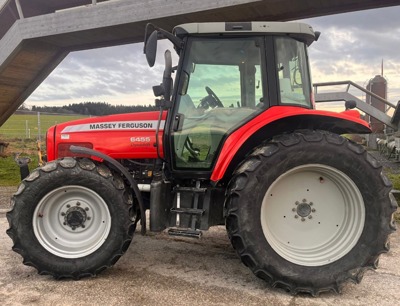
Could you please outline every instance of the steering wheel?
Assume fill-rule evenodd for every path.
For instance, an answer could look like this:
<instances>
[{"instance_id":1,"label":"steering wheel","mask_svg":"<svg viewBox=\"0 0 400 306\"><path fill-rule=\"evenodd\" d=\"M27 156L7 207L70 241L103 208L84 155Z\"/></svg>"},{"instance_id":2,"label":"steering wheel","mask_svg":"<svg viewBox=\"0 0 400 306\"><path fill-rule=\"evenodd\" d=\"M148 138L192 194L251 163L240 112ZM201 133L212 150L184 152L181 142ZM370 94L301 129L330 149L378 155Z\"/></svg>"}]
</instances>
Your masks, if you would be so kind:
<instances>
[{"instance_id":1,"label":"steering wheel","mask_svg":"<svg viewBox=\"0 0 400 306\"><path fill-rule=\"evenodd\" d=\"M215 100L218 107L222 107L223 108L224 106L220 100L210 87L206 86L205 89L209 96L213 98Z\"/></svg>"},{"instance_id":2,"label":"steering wheel","mask_svg":"<svg viewBox=\"0 0 400 306\"><path fill-rule=\"evenodd\" d=\"M211 89L210 87L206 86L205 89L207 92L208 96L207 96L202 99L201 100L199 106L198 104L198 108L203 108L205 109L218 107L222 108L224 107L221 101Z\"/></svg>"}]
</instances>

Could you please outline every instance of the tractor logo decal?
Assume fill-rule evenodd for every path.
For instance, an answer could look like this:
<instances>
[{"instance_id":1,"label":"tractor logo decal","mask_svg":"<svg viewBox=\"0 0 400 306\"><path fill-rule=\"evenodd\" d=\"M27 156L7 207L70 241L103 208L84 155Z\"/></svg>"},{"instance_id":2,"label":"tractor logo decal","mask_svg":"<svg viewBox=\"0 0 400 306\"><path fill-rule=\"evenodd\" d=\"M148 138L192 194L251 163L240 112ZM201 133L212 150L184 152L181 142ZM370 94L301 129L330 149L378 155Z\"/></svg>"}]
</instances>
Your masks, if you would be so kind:
<instances>
[{"instance_id":1,"label":"tractor logo decal","mask_svg":"<svg viewBox=\"0 0 400 306\"><path fill-rule=\"evenodd\" d=\"M158 124L158 120L151 120L147 121L126 121L104 122L90 123L68 126L63 129L61 133L68 133L81 132L94 131L99 130L97 131L114 130L156 130ZM163 130L165 124L165 120L160 121L160 130Z\"/></svg>"}]
</instances>

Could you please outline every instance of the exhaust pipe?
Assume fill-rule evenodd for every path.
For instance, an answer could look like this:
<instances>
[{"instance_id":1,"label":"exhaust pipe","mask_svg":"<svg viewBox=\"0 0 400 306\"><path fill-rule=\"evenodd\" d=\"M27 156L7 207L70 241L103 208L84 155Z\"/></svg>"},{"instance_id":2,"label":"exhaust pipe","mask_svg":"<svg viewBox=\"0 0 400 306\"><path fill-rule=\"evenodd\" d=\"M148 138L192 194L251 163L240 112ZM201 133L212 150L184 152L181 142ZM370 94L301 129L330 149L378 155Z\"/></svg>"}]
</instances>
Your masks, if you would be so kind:
<instances>
[{"instance_id":1,"label":"exhaust pipe","mask_svg":"<svg viewBox=\"0 0 400 306\"><path fill-rule=\"evenodd\" d=\"M14 158L15 161L20 168L20 172L21 180L23 180L27 177L30 175L28 164L32 161L31 160L29 157L19 157L21 153L15 153Z\"/></svg>"}]
</instances>

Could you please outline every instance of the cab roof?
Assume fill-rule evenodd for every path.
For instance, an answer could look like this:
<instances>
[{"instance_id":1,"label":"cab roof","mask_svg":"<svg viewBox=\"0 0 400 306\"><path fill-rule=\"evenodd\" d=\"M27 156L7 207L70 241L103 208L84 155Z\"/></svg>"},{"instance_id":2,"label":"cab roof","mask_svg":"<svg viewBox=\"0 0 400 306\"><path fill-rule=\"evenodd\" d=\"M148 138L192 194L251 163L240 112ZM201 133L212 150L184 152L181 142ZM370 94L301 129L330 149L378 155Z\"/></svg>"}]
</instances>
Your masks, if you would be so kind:
<instances>
[{"instance_id":1,"label":"cab roof","mask_svg":"<svg viewBox=\"0 0 400 306\"><path fill-rule=\"evenodd\" d=\"M290 22L212 22L210 23L190 23L179 25L174 28L174 34L181 38L188 36L213 34L240 35L264 35L268 34L275 35L285 35L293 37L305 42L308 45L317 40L320 33L314 31L312 27L304 23Z\"/></svg>"}]
</instances>

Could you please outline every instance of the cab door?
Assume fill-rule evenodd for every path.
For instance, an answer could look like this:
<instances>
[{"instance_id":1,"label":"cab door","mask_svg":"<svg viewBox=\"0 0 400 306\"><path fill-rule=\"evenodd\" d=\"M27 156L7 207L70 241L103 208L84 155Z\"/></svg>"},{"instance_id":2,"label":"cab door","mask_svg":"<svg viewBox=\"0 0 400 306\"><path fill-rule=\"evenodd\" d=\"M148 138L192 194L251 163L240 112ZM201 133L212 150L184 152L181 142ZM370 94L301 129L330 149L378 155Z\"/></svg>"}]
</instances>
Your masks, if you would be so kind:
<instances>
[{"instance_id":1,"label":"cab door","mask_svg":"<svg viewBox=\"0 0 400 306\"><path fill-rule=\"evenodd\" d=\"M218 155L222 143L227 135L266 109L269 105L264 86L266 82L265 71L264 41L262 37L244 38L193 38L189 39L179 78L171 132L170 143L173 170L179 172L194 171L204 177L210 172Z\"/></svg>"}]
</instances>

